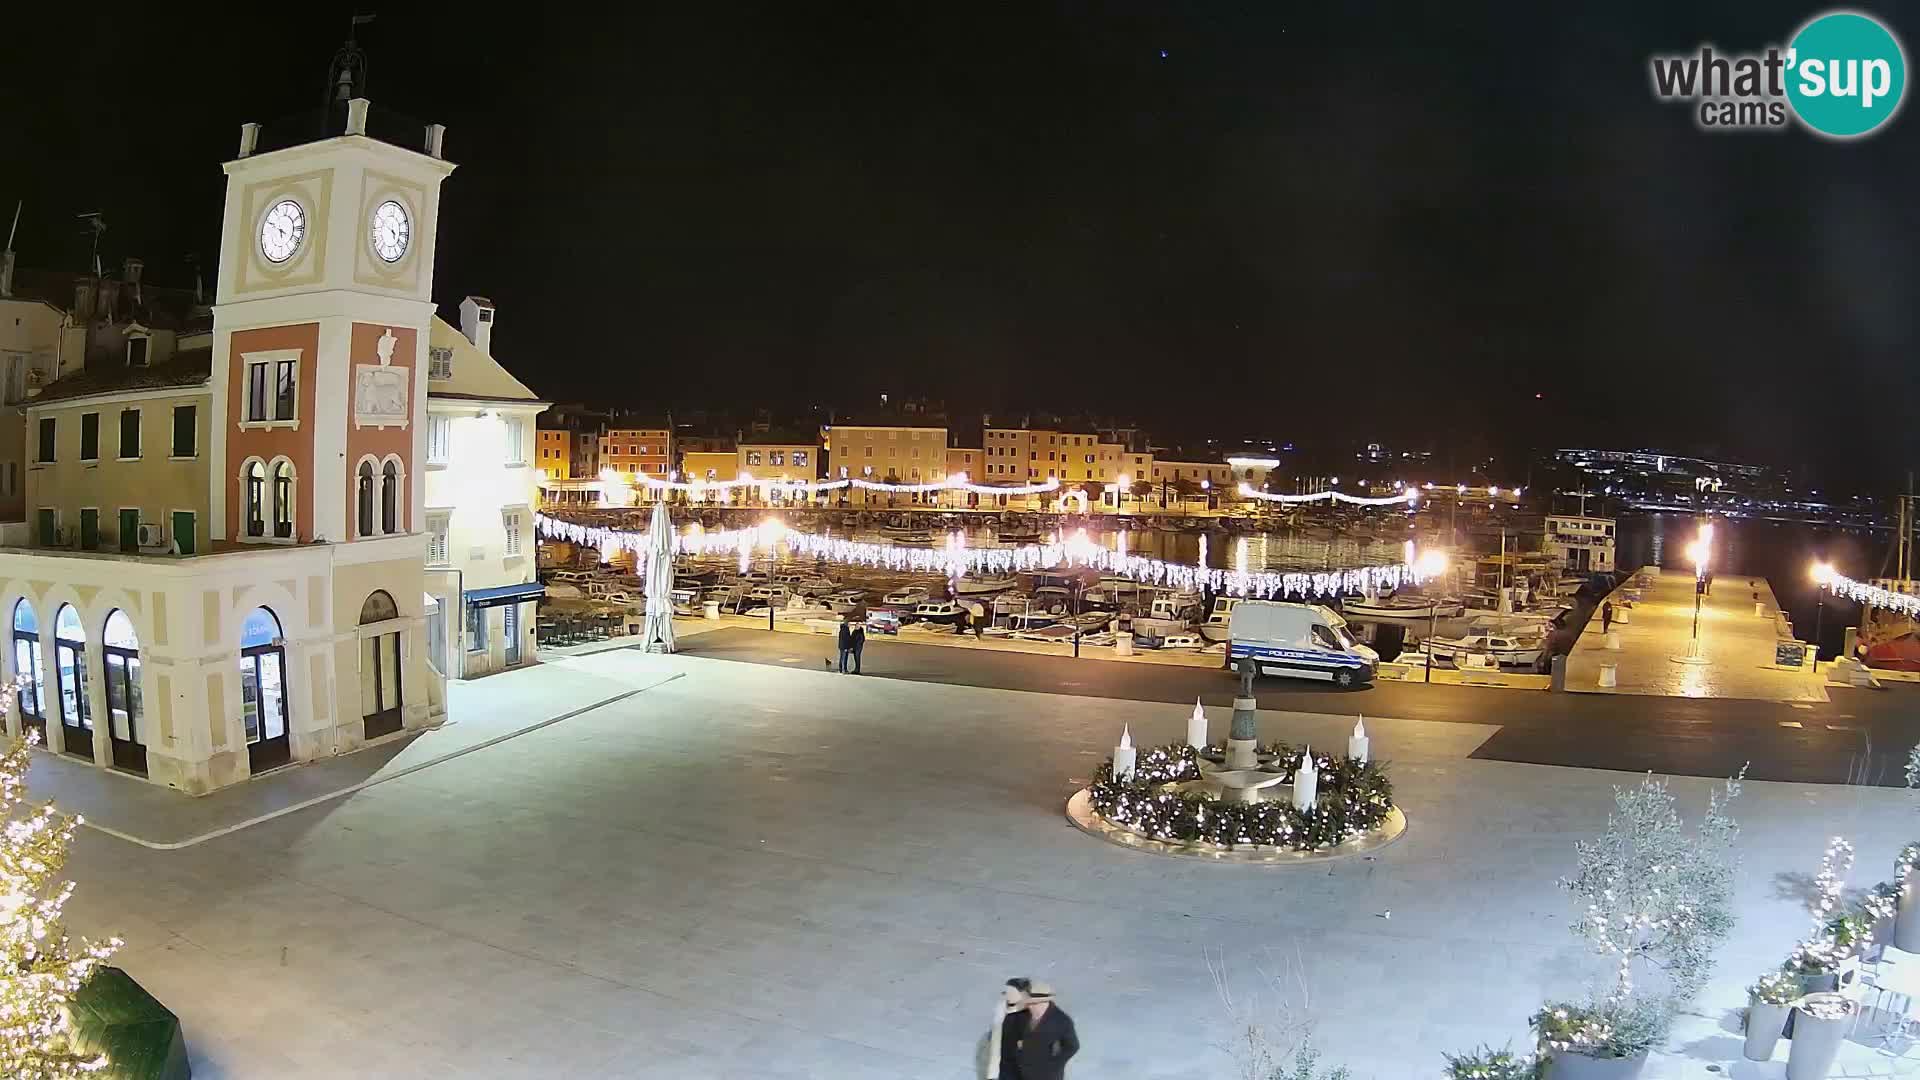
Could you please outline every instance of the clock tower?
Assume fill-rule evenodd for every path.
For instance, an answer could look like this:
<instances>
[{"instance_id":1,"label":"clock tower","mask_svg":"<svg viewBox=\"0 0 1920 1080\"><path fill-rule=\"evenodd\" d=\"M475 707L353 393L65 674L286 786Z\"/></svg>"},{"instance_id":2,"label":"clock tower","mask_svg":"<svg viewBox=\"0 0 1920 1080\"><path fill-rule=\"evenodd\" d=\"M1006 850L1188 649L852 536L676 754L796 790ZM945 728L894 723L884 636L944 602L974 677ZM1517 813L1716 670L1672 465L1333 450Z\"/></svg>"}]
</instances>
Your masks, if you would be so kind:
<instances>
[{"instance_id":1,"label":"clock tower","mask_svg":"<svg viewBox=\"0 0 1920 1080\"><path fill-rule=\"evenodd\" d=\"M224 166L228 181L214 315L211 536L216 543L349 543L417 534L423 526L419 471L425 455L426 356L441 183L455 168L441 156L443 127L413 124L355 97L285 122L243 126L238 155Z\"/></svg>"}]
</instances>

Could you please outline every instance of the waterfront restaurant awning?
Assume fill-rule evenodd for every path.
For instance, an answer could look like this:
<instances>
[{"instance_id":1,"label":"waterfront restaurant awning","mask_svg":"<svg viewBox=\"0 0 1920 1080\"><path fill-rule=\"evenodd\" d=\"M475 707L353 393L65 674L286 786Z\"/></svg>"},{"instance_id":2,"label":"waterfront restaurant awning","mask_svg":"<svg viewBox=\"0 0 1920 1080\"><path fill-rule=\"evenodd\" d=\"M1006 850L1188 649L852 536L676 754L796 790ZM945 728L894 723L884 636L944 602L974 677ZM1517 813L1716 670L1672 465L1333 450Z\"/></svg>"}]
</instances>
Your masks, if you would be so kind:
<instances>
[{"instance_id":1,"label":"waterfront restaurant awning","mask_svg":"<svg viewBox=\"0 0 1920 1080\"><path fill-rule=\"evenodd\" d=\"M468 607L490 607L536 601L545 593L545 586L538 582L531 582L498 587L467 590L464 595Z\"/></svg>"}]
</instances>

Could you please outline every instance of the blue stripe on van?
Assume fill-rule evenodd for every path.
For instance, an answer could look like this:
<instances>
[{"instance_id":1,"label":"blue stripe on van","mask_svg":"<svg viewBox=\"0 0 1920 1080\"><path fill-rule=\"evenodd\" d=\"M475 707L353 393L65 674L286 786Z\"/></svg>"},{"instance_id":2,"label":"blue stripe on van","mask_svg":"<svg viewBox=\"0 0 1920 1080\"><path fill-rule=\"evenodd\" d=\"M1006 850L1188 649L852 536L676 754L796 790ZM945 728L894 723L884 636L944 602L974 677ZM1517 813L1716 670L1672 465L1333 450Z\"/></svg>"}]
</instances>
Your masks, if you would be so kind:
<instances>
[{"instance_id":1,"label":"blue stripe on van","mask_svg":"<svg viewBox=\"0 0 1920 1080\"><path fill-rule=\"evenodd\" d=\"M1356 655L1286 649L1275 647L1236 644L1230 644L1229 657L1234 658L1246 656L1317 666L1337 667L1344 666L1363 668L1369 666L1365 659Z\"/></svg>"}]
</instances>

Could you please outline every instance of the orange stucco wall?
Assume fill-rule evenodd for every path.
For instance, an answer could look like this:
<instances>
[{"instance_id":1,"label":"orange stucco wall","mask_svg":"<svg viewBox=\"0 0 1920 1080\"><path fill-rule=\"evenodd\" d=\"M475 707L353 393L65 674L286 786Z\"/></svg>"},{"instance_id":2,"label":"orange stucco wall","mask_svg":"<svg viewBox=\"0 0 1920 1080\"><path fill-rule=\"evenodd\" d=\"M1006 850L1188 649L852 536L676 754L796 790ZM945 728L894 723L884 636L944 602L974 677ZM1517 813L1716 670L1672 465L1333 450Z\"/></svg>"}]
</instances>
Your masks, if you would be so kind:
<instances>
[{"instance_id":1,"label":"orange stucco wall","mask_svg":"<svg viewBox=\"0 0 1920 1080\"><path fill-rule=\"evenodd\" d=\"M363 456L372 456L378 463L392 454L401 460L401 476L412 477L413 426L422 419L414 414L413 394L415 373L409 376L407 427L358 427L353 417L356 370L360 364L379 364L378 342L389 327L383 324L354 323L351 331L350 360L344 390L348 403L346 442L348 482L344 493L346 516L351 531L356 521L356 471ZM391 327L396 339L390 367L412 370L417 346L417 331L411 328ZM416 525L409 519L413 491L406 489L401 502L400 515L402 531L412 531Z\"/></svg>"},{"instance_id":2,"label":"orange stucco wall","mask_svg":"<svg viewBox=\"0 0 1920 1080\"><path fill-rule=\"evenodd\" d=\"M318 323L305 323L235 331L231 339L226 418L228 425L227 475L219 480L229 488L226 509L226 536L236 539L242 537L246 494L241 469L249 458L258 457L265 463L283 455L293 462L295 470L295 534L301 542L312 540L314 475L313 455L316 373L318 365ZM242 429L247 393L244 353L286 349L300 350L297 372L296 428Z\"/></svg>"}]
</instances>

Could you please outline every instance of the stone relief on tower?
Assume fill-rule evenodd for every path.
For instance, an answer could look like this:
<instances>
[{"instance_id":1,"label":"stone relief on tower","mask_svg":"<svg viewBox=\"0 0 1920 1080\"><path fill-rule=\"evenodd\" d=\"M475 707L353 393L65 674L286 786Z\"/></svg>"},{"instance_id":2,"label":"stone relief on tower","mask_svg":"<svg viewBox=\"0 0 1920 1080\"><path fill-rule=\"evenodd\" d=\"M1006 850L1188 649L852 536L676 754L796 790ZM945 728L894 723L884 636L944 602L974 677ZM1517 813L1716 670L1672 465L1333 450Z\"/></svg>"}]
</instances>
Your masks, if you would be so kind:
<instances>
[{"instance_id":1,"label":"stone relief on tower","mask_svg":"<svg viewBox=\"0 0 1920 1080\"><path fill-rule=\"evenodd\" d=\"M387 328L376 343L377 364L360 363L355 366L354 416L356 427L406 427L410 398L410 368L392 366L392 354L397 340L391 328Z\"/></svg>"}]
</instances>

